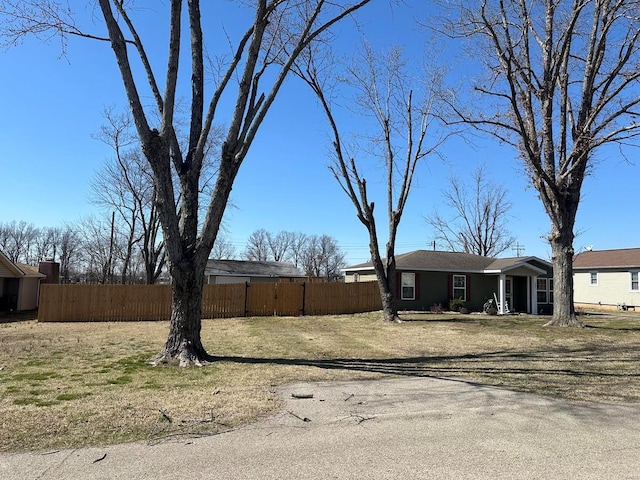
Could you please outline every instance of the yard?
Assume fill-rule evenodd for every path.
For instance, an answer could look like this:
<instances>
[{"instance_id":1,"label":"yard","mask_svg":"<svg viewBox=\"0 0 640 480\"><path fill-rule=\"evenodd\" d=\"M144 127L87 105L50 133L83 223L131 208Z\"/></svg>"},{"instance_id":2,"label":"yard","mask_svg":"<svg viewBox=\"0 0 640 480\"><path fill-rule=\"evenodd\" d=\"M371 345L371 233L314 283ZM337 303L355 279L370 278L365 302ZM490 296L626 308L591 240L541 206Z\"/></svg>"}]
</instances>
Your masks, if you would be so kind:
<instances>
[{"instance_id":1,"label":"yard","mask_svg":"<svg viewBox=\"0 0 640 480\"><path fill-rule=\"evenodd\" d=\"M507 388L591 402L640 402L640 315L583 315L587 329L564 329L541 327L548 318L527 316L488 317L481 315L419 314L405 315L403 324L387 324L379 321L379 313L315 317L269 317L209 320L203 322L202 340L209 351L220 360L203 368L152 367L148 361L161 348L169 328L167 322L111 323L40 323L30 320L0 324L0 420L3 433L0 437L0 451L51 450L66 447L144 440L155 442L184 435L213 434L233 428L276 410L280 403L273 387L297 381L367 378L395 375L455 377Z\"/></svg>"}]
</instances>

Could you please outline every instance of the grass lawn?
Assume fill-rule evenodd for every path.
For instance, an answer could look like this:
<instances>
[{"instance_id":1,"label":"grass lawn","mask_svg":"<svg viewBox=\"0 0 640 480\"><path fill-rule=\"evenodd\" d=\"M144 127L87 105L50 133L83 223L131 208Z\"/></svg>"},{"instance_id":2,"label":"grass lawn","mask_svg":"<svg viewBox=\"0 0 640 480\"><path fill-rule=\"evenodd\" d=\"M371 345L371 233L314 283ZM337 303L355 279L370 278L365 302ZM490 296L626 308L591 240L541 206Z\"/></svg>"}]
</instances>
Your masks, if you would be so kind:
<instances>
[{"instance_id":1,"label":"grass lawn","mask_svg":"<svg viewBox=\"0 0 640 480\"><path fill-rule=\"evenodd\" d=\"M276 410L280 403L273 387L297 381L340 380L400 375L465 378L490 385L578 400L608 402L640 402L640 317L632 314L583 316L587 329L567 329L543 327L548 318L527 316L491 317L480 315L405 315L403 324L383 324L378 313L360 315L292 318L267 317L203 321L202 339L208 351L220 360L203 368L152 367L148 361L160 350L168 331L168 323L41 323L26 320L0 324L0 451L44 450L138 440L155 441L177 435L211 434L237 427Z\"/></svg>"}]
</instances>

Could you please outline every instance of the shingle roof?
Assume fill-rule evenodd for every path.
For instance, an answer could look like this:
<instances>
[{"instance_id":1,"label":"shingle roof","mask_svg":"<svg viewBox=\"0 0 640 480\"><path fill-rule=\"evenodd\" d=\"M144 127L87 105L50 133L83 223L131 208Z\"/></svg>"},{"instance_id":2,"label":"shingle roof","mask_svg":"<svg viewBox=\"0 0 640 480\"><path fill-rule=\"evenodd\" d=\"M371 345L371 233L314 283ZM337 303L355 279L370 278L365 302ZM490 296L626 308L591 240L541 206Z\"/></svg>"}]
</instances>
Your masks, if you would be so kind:
<instances>
[{"instance_id":1,"label":"shingle roof","mask_svg":"<svg viewBox=\"0 0 640 480\"><path fill-rule=\"evenodd\" d=\"M16 263L12 262L1 250L0 253L0 262L7 268L9 272L12 272L12 278L31 277L37 277L42 278L46 275L39 273L38 268L26 264Z\"/></svg>"},{"instance_id":2,"label":"shingle roof","mask_svg":"<svg viewBox=\"0 0 640 480\"><path fill-rule=\"evenodd\" d=\"M31 265L20 263L16 263L15 265L24 273L26 277L38 277L43 278L47 276L45 275L40 272L39 272L38 268Z\"/></svg>"},{"instance_id":3,"label":"shingle roof","mask_svg":"<svg viewBox=\"0 0 640 480\"><path fill-rule=\"evenodd\" d=\"M396 266L402 268L409 268L431 270L481 271L485 269L493 262L492 258L465 253L457 252L447 252L423 250L419 250L396 256Z\"/></svg>"},{"instance_id":4,"label":"shingle roof","mask_svg":"<svg viewBox=\"0 0 640 480\"><path fill-rule=\"evenodd\" d=\"M243 276L278 277L285 277L289 278L296 277L304 277L293 263L280 262L260 261L224 260L219 260L209 259L205 271L205 275L220 275Z\"/></svg>"},{"instance_id":5,"label":"shingle roof","mask_svg":"<svg viewBox=\"0 0 640 480\"><path fill-rule=\"evenodd\" d=\"M417 250L408 253L396 255L396 268L401 269L407 269L431 271L470 272L501 271L509 270L524 264L535 257L494 258L459 252L451 252L427 250ZM367 269L372 267L372 262L367 262L345 268L346 271ZM536 259L544 263L546 262Z\"/></svg>"},{"instance_id":6,"label":"shingle roof","mask_svg":"<svg viewBox=\"0 0 640 480\"><path fill-rule=\"evenodd\" d=\"M640 268L640 248L631 248L627 249L607 250L594 251L596 250L581 252L574 258L573 265L573 269L604 268Z\"/></svg>"}]
</instances>

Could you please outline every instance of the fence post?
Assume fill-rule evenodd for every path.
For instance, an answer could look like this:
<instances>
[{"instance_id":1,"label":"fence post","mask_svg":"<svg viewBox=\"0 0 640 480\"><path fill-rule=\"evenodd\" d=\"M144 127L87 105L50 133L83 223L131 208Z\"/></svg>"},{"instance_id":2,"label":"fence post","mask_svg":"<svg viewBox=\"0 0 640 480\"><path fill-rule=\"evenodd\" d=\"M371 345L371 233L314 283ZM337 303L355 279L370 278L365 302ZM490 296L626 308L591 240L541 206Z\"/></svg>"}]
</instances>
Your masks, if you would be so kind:
<instances>
[{"instance_id":1,"label":"fence post","mask_svg":"<svg viewBox=\"0 0 640 480\"><path fill-rule=\"evenodd\" d=\"M306 302L306 282L302 282L302 316L305 316Z\"/></svg>"},{"instance_id":2,"label":"fence post","mask_svg":"<svg viewBox=\"0 0 640 480\"><path fill-rule=\"evenodd\" d=\"M244 307L244 316L247 317L248 315L248 295L249 283L247 280L245 283L245 288Z\"/></svg>"}]
</instances>

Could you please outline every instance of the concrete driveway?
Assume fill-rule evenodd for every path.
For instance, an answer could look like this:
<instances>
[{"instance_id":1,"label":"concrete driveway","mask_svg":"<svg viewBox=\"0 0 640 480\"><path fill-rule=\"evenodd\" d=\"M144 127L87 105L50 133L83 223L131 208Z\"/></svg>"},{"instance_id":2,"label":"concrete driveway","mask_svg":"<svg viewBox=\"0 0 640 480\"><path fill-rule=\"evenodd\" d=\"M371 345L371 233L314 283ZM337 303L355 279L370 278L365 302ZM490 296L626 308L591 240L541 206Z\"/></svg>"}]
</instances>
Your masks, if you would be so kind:
<instances>
[{"instance_id":1,"label":"concrete driveway","mask_svg":"<svg viewBox=\"0 0 640 480\"><path fill-rule=\"evenodd\" d=\"M4 480L53 479L375 479L640 479L640 405L581 404L508 391L456 380L409 377L371 381L298 384L281 389L287 405L277 415L238 430L212 437L193 439L174 439L152 446L140 443L42 453L0 455L0 478Z\"/></svg>"}]
</instances>

